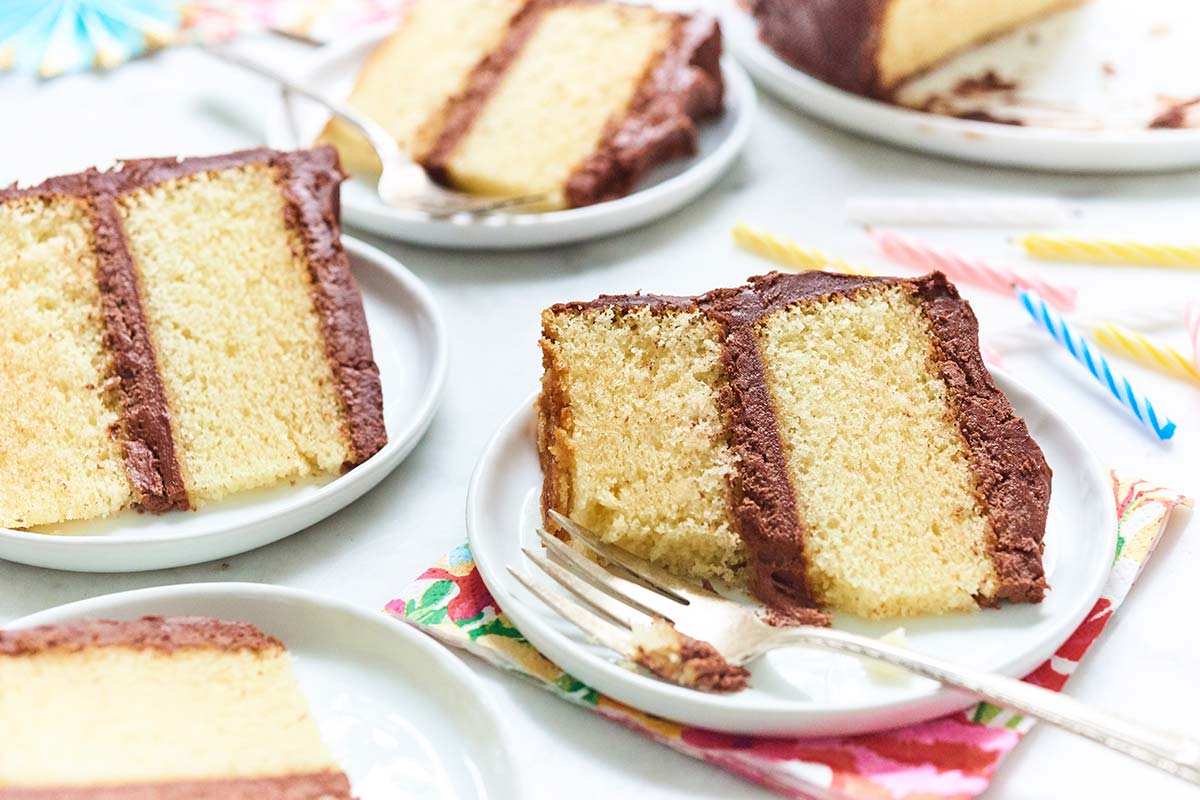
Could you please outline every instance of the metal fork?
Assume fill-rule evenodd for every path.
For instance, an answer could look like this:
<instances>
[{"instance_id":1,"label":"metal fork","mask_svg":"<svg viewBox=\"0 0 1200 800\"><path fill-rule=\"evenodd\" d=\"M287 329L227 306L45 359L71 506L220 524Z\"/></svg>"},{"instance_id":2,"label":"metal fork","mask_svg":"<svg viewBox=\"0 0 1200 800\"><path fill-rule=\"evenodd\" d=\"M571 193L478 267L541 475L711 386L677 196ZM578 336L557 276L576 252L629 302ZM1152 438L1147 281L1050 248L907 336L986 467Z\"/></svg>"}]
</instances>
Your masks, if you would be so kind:
<instances>
[{"instance_id":1,"label":"metal fork","mask_svg":"<svg viewBox=\"0 0 1200 800\"><path fill-rule=\"evenodd\" d=\"M1067 696L1008 677L969 669L877 640L827 628L770 626L748 608L675 576L637 556L601 541L594 533L552 510L548 515L569 534L605 560L628 572L636 581L615 574L543 530L537 531L551 558L524 548L524 555L581 603L508 567L512 576L563 618L580 628L590 639L631 659L635 652L631 631L659 616L670 622L683 634L712 644L731 664L743 665L771 650L782 647L807 646L882 661L1041 720L1135 758L1186 781L1200 785L1200 742L1173 733L1157 731L1087 706Z\"/></svg>"},{"instance_id":2,"label":"metal fork","mask_svg":"<svg viewBox=\"0 0 1200 800\"><path fill-rule=\"evenodd\" d=\"M327 97L317 90L294 81L272 69L225 48L203 48L207 54L276 82L288 93L300 95L316 103L358 130L376 153L382 166L377 187L379 198L387 206L417 210L436 218L445 218L461 214L480 215L506 209L532 205L546 201L549 195L537 194L503 198L474 196L446 189L433 182L423 168L408 157L400 148L396 140L376 121L345 103Z\"/></svg>"}]
</instances>

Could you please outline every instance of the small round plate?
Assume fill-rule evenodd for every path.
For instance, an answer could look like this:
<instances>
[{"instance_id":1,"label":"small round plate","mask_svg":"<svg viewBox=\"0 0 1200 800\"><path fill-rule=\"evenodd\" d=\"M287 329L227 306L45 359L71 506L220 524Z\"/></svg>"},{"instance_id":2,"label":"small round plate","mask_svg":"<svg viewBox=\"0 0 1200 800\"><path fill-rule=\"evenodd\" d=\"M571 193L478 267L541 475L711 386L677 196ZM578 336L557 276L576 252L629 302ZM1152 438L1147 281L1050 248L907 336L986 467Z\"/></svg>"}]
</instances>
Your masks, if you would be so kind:
<instances>
[{"instance_id":1,"label":"small round plate","mask_svg":"<svg viewBox=\"0 0 1200 800\"><path fill-rule=\"evenodd\" d=\"M502 730L484 686L465 665L430 639L388 616L297 589L245 583L209 583L144 589L83 600L28 616L6 626L15 629L87 618L133 619L144 615L199 615L250 623L283 641L291 654L295 673L327 745L351 781L355 796L363 800L392 800L397 797L417 797L435 800L516 800L522 796L506 752Z\"/></svg>"},{"instance_id":2,"label":"small round plate","mask_svg":"<svg viewBox=\"0 0 1200 800\"><path fill-rule=\"evenodd\" d=\"M918 151L988 164L1060 171L1111 173L1182 169L1200 166L1200 130L1153 130L1146 127L1162 97L1176 96L1181 100L1200 95L1199 11L1173 0L1094 0L1082 8L1062 13L956 57L902 89L905 103L915 105L930 95L971 103L955 95L958 82L990 73L1016 82L1012 107L1027 109L1021 125L1009 125L920 112L846 92L790 66L759 40L757 20L731 2L721 21L729 48L763 88L793 107L855 133Z\"/></svg>"},{"instance_id":3,"label":"small round plate","mask_svg":"<svg viewBox=\"0 0 1200 800\"><path fill-rule=\"evenodd\" d=\"M724 115L698 124L699 148L697 156L667 162L644 176L633 193L623 198L580 208L529 214L494 214L479 218L435 219L421 212L388 207L377 198L374 179L351 178L342 187L342 208L345 222L388 238L423 245L464 249L519 249L545 247L596 238L644 225L686 205L712 186L729 168L748 138L757 103L753 85L739 65L728 57L721 62L726 88ZM299 79L332 97L346 97L365 58L391 29L374 29L319 49ZM267 119L266 138L272 147L288 149L313 143L329 116L313 104L297 100L294 105L281 101Z\"/></svg>"},{"instance_id":4,"label":"small round plate","mask_svg":"<svg viewBox=\"0 0 1200 800\"><path fill-rule=\"evenodd\" d=\"M399 464L418 442L434 417L447 369L447 337L440 313L427 287L414 275L384 252L349 237L342 238L352 269L361 289L375 358L380 370L388 443L370 459L345 474L243 493L189 512L171 512L159 515L124 512L109 518L43 526L25 532L0 528L0 558L36 566L83 572L131 572L182 566L242 553L291 535L338 511L375 486Z\"/></svg>"},{"instance_id":5,"label":"small round plate","mask_svg":"<svg viewBox=\"0 0 1200 800\"><path fill-rule=\"evenodd\" d=\"M592 687L630 706L693 726L738 733L764 735L846 735L910 724L968 707L974 700L917 676L879 676L856 658L796 647L771 653L752 663L750 688L734 695L716 695L683 689L622 667L614 653L595 646L516 583L506 570L511 565L539 582L547 579L522 557L521 547L538 548L534 529L541 524L539 504L542 476L537 459L532 398L506 421L486 447L473 476L467 500L467 522L472 552L487 586L524 636L554 663ZM1109 476L1064 419L1012 379L998 374L996 380L1025 420L1055 473L1043 561L1051 588L1041 605L1007 605L970 614L911 618L872 622L836 614L833 627L877 637L903 625L910 647L972 668L1024 677L1052 655L1091 610L1109 574L1116 545L1116 520Z\"/></svg>"}]
</instances>

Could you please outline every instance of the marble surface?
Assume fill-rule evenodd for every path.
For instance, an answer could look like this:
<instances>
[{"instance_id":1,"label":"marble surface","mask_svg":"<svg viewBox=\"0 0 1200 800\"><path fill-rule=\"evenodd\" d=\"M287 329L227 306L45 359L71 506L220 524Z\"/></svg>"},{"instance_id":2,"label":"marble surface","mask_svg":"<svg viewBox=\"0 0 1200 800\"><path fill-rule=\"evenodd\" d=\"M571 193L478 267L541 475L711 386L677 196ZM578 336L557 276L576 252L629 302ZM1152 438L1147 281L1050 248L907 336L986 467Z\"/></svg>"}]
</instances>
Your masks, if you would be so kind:
<instances>
[{"instance_id":1,"label":"marble surface","mask_svg":"<svg viewBox=\"0 0 1200 800\"><path fill-rule=\"evenodd\" d=\"M497 425L533 390L541 370L536 340L539 310L552 302L641 289L686 294L737 282L770 266L733 248L727 230L738 220L755 222L851 258L874 261L867 239L841 214L844 197L861 194L1055 194L1077 201L1085 210L1082 227L1194 240L1200 172L1124 177L1036 174L952 163L879 145L819 124L765 97L746 155L707 196L664 221L625 235L541 252L463 253L429 250L364 237L393 254L428 283L445 311L451 338L451 365L444 405L423 442L397 471L355 505L302 533L252 553L193 567L138 574L69 574L0 562L0 622L76 599L141 587L197 581L261 581L303 587L379 608L437 556L465 539L462 502L476 456ZM42 84L21 78L0 77L0 182L34 179L121 157L211 153L261 143L261 121L274 96L273 87L195 52L178 50L132 64L111 74L69 77ZM510 722L511 748L529 797L764 798L774 796L717 769L673 753L470 660ZM1135 591L1071 681L1071 694L1129 716L1195 734L1200 713L1200 638L1195 634L1193 589L1200 580L1200 530L1180 513ZM1068 413L1104 461L1191 492L1200 491L1200 391L1133 367L1128 371L1180 424L1173 443L1153 442L1052 347L1010 354L1006 366L1012 374ZM1032 798L1142 796L1158 798L1194 797L1181 783L1045 726L1036 730L1003 767L988 798ZM1200 293L1200 272L1062 266L1038 268L1084 287L1086 301L1103 304L1168 302ZM1023 324L1018 308L1002 297L968 289L986 335ZM1003 231L939 231L939 241L998 258L1013 254ZM283 68L304 54L300 44L262 41L243 46Z\"/></svg>"}]
</instances>

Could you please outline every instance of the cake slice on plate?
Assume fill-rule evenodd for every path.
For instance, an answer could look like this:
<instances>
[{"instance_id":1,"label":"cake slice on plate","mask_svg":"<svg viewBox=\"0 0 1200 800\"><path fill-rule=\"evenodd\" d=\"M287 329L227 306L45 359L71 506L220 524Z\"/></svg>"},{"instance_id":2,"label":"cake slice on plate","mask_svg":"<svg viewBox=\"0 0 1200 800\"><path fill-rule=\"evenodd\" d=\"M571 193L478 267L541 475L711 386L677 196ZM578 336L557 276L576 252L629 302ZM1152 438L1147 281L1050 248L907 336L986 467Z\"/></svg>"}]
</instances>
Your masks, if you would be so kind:
<instances>
[{"instance_id":1,"label":"cake slice on plate","mask_svg":"<svg viewBox=\"0 0 1200 800\"><path fill-rule=\"evenodd\" d=\"M969 307L940 273L917 279L866 278L815 272L754 278L748 285L692 298L633 295L556 306L543 313L543 374L538 441L544 475L543 508L557 510L615 543L684 576L741 583L775 612L798 622L823 622L828 609L874 618L960 611L1000 602L1040 602L1046 587L1041 558L1050 489L1050 470L1024 424L987 372L978 351L976 321Z\"/></svg>"},{"instance_id":2,"label":"cake slice on plate","mask_svg":"<svg viewBox=\"0 0 1200 800\"><path fill-rule=\"evenodd\" d=\"M292 671L289 655L280 641L247 624L200 617L145 617L131 621L92 620L0 633L0 720L4 720L5 746L0 749L0 799L119 800L126 798L169 798L247 800L276 797L291 800L352 800L349 781L327 750Z\"/></svg>"},{"instance_id":3,"label":"cake slice on plate","mask_svg":"<svg viewBox=\"0 0 1200 800\"><path fill-rule=\"evenodd\" d=\"M957 52L997 36L1033 19L1081 4L1082 0L867 0L750 0L749 6L759 21L761 39L790 64L820 79L851 92L880 97L888 97L905 80L931 68Z\"/></svg>"},{"instance_id":4,"label":"cake slice on plate","mask_svg":"<svg viewBox=\"0 0 1200 800\"><path fill-rule=\"evenodd\" d=\"M349 468L366 460L386 442L380 384L359 293L340 243L336 195L342 176L332 147L291 153L257 150L196 159L155 159L126 162L117 170L60 177L33 188L0 190L0 357L6 382L0 385L0 526L20 527L105 516L135 503L154 512L193 507L240 491Z\"/></svg>"},{"instance_id":5,"label":"cake slice on plate","mask_svg":"<svg viewBox=\"0 0 1200 800\"><path fill-rule=\"evenodd\" d=\"M696 120L720 113L723 98L719 27L711 17L663 12L649 6L587 0L528 0L524 2L420 0L410 10L397 31L374 52L362 70L348 102L381 122L413 158L421 162L441 181L467 192L504 196L546 194L548 208L581 206L624 196L648 169L669 159L697 152ZM341 123L330 122L320 140L337 144L351 168L378 171L378 164L363 141Z\"/></svg>"}]
</instances>

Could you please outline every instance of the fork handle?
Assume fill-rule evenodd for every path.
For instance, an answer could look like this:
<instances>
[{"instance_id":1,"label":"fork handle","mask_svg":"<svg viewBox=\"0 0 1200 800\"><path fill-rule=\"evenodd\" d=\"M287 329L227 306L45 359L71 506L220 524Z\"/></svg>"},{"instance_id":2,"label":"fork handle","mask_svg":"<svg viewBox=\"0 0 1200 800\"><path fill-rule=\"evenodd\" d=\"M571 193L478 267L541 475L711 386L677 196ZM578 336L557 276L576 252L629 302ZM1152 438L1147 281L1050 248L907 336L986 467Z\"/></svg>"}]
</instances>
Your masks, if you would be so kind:
<instances>
[{"instance_id":1,"label":"fork handle","mask_svg":"<svg viewBox=\"0 0 1200 800\"><path fill-rule=\"evenodd\" d=\"M247 58L227 47L202 47L206 54L275 82L290 93L297 94L316 103L354 127L366 138L383 162L408 160L401 152L395 139L376 121L345 103L333 99L311 87L291 79L285 75L253 59Z\"/></svg>"},{"instance_id":2,"label":"fork handle","mask_svg":"<svg viewBox=\"0 0 1200 800\"><path fill-rule=\"evenodd\" d=\"M1015 710L1096 742L1200 786L1200 742L1174 733L1158 731L1090 707L1068 696L1009 677L963 668L945 661L865 637L834 630L814 628L779 629L767 644L769 648L791 645L804 645L878 660L965 691L998 705Z\"/></svg>"}]
</instances>

